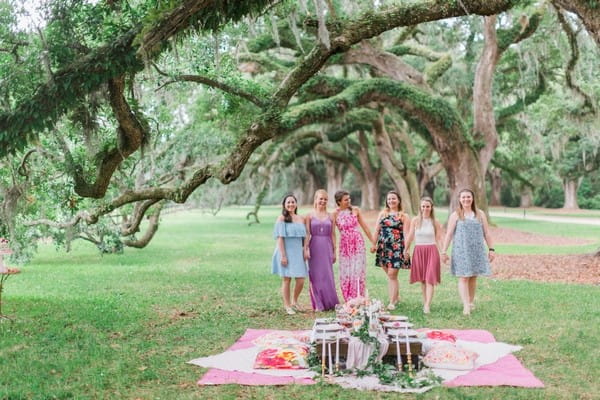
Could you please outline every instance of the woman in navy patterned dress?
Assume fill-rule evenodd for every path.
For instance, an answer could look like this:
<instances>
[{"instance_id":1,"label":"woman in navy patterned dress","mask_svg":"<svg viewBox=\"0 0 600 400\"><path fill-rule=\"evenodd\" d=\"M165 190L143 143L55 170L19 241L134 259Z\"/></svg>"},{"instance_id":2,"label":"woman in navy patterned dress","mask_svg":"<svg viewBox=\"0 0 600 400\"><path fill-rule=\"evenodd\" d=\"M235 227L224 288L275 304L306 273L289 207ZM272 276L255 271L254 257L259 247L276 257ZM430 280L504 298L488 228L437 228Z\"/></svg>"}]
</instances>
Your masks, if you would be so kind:
<instances>
[{"instance_id":1,"label":"woman in navy patterned dress","mask_svg":"<svg viewBox=\"0 0 600 400\"><path fill-rule=\"evenodd\" d=\"M401 211L401 200L399 194L394 191L390 191L386 196L386 206L384 210L379 213L375 229L376 244L371 248L371 252L376 252L376 256L375 265L382 268L388 280L388 290L390 301L387 309L394 310L399 298L399 294L398 273L399 269L410 269L410 263L409 259L404 257L404 237L410 228L410 220L409 215Z\"/></svg>"},{"instance_id":2,"label":"woman in navy patterned dress","mask_svg":"<svg viewBox=\"0 0 600 400\"><path fill-rule=\"evenodd\" d=\"M468 189L464 189L459 192L459 208L449 216L447 232L442 249L442 259L445 264L448 260L447 250L452 240L453 242L451 265L451 273L459 279L458 284L459 294L463 304L463 314L468 316L474 307L477 275L491 275L490 263L496 256L485 213L476 207L474 193ZM484 248L487 243L488 249Z\"/></svg>"}]
</instances>

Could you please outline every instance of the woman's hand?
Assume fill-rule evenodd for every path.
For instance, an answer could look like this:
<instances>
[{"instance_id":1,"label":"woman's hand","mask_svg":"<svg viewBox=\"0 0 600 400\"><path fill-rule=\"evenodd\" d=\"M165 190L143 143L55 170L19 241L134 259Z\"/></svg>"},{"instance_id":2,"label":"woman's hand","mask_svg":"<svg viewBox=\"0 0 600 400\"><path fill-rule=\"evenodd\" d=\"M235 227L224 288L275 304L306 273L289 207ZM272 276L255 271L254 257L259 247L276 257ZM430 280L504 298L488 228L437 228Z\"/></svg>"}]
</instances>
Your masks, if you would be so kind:
<instances>
[{"instance_id":1,"label":"woman's hand","mask_svg":"<svg viewBox=\"0 0 600 400\"><path fill-rule=\"evenodd\" d=\"M445 264L447 264L449 260L449 256L445 253L443 253L441 259L442 257L442 262Z\"/></svg>"},{"instance_id":2,"label":"woman's hand","mask_svg":"<svg viewBox=\"0 0 600 400\"><path fill-rule=\"evenodd\" d=\"M371 254L372 253L375 253L376 249L376 245L374 244L373 244L370 249Z\"/></svg>"},{"instance_id":3,"label":"woman's hand","mask_svg":"<svg viewBox=\"0 0 600 400\"><path fill-rule=\"evenodd\" d=\"M310 259L310 250L309 248L305 248L304 251L304 259L306 260Z\"/></svg>"},{"instance_id":4,"label":"woman's hand","mask_svg":"<svg viewBox=\"0 0 600 400\"><path fill-rule=\"evenodd\" d=\"M288 261L286 256L281 256L281 265L285 267L288 265Z\"/></svg>"},{"instance_id":5,"label":"woman's hand","mask_svg":"<svg viewBox=\"0 0 600 400\"><path fill-rule=\"evenodd\" d=\"M491 250L489 251L488 252L488 258L490 262L493 262L495 258L496 254L495 255L495 250Z\"/></svg>"}]
</instances>

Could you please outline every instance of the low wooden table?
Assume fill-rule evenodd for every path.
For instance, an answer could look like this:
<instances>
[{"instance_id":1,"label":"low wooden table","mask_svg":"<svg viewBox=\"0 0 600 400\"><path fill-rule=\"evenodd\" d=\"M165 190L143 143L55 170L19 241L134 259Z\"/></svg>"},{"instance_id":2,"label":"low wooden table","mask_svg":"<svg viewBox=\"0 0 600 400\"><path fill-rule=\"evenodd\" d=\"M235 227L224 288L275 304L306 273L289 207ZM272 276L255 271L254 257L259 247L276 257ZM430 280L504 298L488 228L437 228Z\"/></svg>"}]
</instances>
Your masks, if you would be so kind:
<instances>
[{"instance_id":1,"label":"low wooden table","mask_svg":"<svg viewBox=\"0 0 600 400\"><path fill-rule=\"evenodd\" d=\"M420 356L422 353L422 342L416 338L412 337L408 340L412 364L415 369L420 369ZM383 358L383 362L396 365L397 361L397 347L395 342L390 341L387 351ZM403 366L408 365L406 340L400 339L400 344L399 346L401 358ZM348 339L341 339L339 347L340 359L346 361L348 350ZM317 341L316 348L316 353L320 358L323 353L322 345L321 341ZM335 342L331 346L331 356L334 361L336 358ZM325 349L325 355L327 359L329 356L328 347L326 344Z\"/></svg>"}]
</instances>

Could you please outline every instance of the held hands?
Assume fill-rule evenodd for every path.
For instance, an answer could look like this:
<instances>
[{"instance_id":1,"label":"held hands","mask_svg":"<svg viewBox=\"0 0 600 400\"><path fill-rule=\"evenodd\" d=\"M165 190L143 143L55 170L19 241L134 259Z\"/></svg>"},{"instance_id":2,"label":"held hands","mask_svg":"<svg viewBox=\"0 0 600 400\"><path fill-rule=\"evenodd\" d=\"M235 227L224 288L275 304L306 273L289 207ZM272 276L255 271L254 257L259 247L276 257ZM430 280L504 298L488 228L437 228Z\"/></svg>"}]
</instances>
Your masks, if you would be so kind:
<instances>
[{"instance_id":1,"label":"held hands","mask_svg":"<svg viewBox=\"0 0 600 400\"><path fill-rule=\"evenodd\" d=\"M449 256L448 255L444 253L445 254L442 254L441 258L443 263L446 264L447 264L449 260Z\"/></svg>"},{"instance_id":2,"label":"held hands","mask_svg":"<svg viewBox=\"0 0 600 400\"><path fill-rule=\"evenodd\" d=\"M495 258L495 250L494 252L493 250L488 252L488 258L490 262L493 262Z\"/></svg>"},{"instance_id":3,"label":"held hands","mask_svg":"<svg viewBox=\"0 0 600 400\"><path fill-rule=\"evenodd\" d=\"M375 253L376 249L376 245L374 244L373 244L370 249L371 254L372 253Z\"/></svg>"},{"instance_id":4,"label":"held hands","mask_svg":"<svg viewBox=\"0 0 600 400\"><path fill-rule=\"evenodd\" d=\"M306 260L310 259L310 250L309 248L305 248L304 251L304 260Z\"/></svg>"}]
</instances>

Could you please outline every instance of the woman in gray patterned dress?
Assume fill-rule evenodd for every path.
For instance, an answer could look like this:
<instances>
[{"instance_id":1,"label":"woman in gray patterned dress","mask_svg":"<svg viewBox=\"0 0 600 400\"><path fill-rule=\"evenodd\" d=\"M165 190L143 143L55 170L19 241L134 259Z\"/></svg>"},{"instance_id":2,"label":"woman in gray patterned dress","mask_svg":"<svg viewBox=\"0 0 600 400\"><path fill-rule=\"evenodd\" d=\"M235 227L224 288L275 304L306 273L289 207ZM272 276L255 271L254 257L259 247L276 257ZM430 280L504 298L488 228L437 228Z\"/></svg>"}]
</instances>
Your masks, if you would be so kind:
<instances>
[{"instance_id":1,"label":"woman in gray patterned dress","mask_svg":"<svg viewBox=\"0 0 600 400\"><path fill-rule=\"evenodd\" d=\"M490 262L494 260L495 254L486 216L484 212L477 209L473 192L468 189L464 189L459 192L459 208L449 216L447 232L442 249L442 259L445 264L448 260L447 250L452 240L453 244L451 263L451 273L459 279L458 284L459 294L463 304L463 315L469 315L474 306L477 275L491 275ZM488 249L484 248L487 243Z\"/></svg>"}]
</instances>

